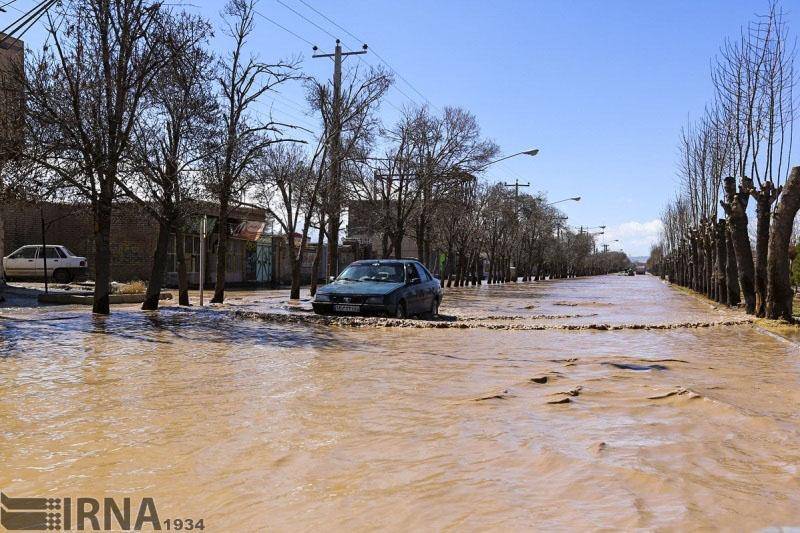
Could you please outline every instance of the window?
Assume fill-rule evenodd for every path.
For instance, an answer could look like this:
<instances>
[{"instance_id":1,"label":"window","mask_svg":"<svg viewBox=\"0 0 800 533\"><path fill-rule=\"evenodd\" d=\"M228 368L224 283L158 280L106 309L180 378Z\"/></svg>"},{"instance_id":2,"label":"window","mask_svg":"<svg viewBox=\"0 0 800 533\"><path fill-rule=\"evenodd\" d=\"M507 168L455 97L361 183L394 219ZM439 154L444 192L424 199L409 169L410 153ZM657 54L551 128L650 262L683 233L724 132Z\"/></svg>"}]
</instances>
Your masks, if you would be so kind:
<instances>
[{"instance_id":1,"label":"window","mask_svg":"<svg viewBox=\"0 0 800 533\"><path fill-rule=\"evenodd\" d=\"M200 265L200 237L195 235L186 235L184 238L184 254L186 265L187 273L199 273ZM168 246L167 267L168 271L172 273L177 272L178 264L176 252L176 236L172 235Z\"/></svg>"},{"instance_id":2,"label":"window","mask_svg":"<svg viewBox=\"0 0 800 533\"><path fill-rule=\"evenodd\" d=\"M67 248L63 246L61 248L61 251L64 257L70 257L70 256L74 257L76 255L73 253Z\"/></svg>"},{"instance_id":3,"label":"window","mask_svg":"<svg viewBox=\"0 0 800 533\"><path fill-rule=\"evenodd\" d=\"M337 279L341 280L360 281L373 281L395 283L402 283L404 274L402 264L396 263L374 263L372 264L357 264L348 266L339 276Z\"/></svg>"},{"instance_id":4,"label":"window","mask_svg":"<svg viewBox=\"0 0 800 533\"><path fill-rule=\"evenodd\" d=\"M432 276L424 265L417 265L417 269L422 275L421 280L424 281L430 281L432 278Z\"/></svg>"},{"instance_id":5,"label":"window","mask_svg":"<svg viewBox=\"0 0 800 533\"><path fill-rule=\"evenodd\" d=\"M56 259L60 258L59 254L55 247L48 246L46 249L46 259ZM41 258L43 257L42 251L42 247L38 247L38 257Z\"/></svg>"},{"instance_id":6,"label":"window","mask_svg":"<svg viewBox=\"0 0 800 533\"><path fill-rule=\"evenodd\" d=\"M423 279L415 265L413 263L409 263L406 265L407 281L411 282L412 279L417 278L421 280Z\"/></svg>"},{"instance_id":7,"label":"window","mask_svg":"<svg viewBox=\"0 0 800 533\"><path fill-rule=\"evenodd\" d=\"M11 259L35 259L36 255L37 248L33 246L28 246L20 249L10 256Z\"/></svg>"}]
</instances>

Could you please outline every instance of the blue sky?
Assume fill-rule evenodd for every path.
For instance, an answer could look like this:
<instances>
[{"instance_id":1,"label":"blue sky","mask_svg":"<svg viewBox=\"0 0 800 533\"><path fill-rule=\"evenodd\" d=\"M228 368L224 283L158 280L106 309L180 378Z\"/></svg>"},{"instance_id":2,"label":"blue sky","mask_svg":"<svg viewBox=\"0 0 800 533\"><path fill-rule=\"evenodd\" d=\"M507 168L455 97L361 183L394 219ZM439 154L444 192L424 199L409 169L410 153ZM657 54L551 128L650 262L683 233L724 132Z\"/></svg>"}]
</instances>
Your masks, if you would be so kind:
<instances>
[{"instance_id":1,"label":"blue sky","mask_svg":"<svg viewBox=\"0 0 800 533\"><path fill-rule=\"evenodd\" d=\"M712 96L709 63L726 36L732 36L757 13L765 12L767 1L513 1L509 0L479 1L304 0L368 44L436 107L450 105L463 107L477 115L486 136L495 140L506 154L537 146L542 152L535 158L519 157L491 168L490 180L527 181L554 200L580 195L584 201L560 204L574 226L608 226L607 240L619 239L626 253L644 256L657 235L659 212L677 188L676 163L678 134L688 118L698 116ZM353 48L361 45L298 0L260 0L258 11L327 51L332 48L334 38L282 5L287 4ZM261 18L251 48L265 60L301 55L305 72L320 77L330 78L332 66L328 60L311 59L310 45ZM275 117L314 122L303 114L303 92L300 86L286 86L272 108ZM394 108L424 99L399 78L381 111L389 123L398 114ZM223 1L196 1L188 8L217 21ZM800 15L793 2L785 2L791 29L800 27ZM36 28L25 37L32 47L41 41L42 33ZM32 0L17 0L14 5L22 10L36 3ZM381 64L373 53L362 57L371 64ZM226 43L220 34L214 45L225 50ZM8 20L15 12L11 9L0 21Z\"/></svg>"}]
</instances>

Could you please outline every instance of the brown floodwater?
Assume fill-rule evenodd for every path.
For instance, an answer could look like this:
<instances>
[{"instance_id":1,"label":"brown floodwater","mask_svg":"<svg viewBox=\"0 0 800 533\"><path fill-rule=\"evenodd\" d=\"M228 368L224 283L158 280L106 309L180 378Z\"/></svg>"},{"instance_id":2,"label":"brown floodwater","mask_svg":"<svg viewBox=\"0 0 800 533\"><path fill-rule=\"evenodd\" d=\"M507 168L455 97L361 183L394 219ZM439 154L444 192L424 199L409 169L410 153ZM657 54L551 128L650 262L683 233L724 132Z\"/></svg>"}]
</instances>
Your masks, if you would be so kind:
<instances>
[{"instance_id":1,"label":"brown floodwater","mask_svg":"<svg viewBox=\"0 0 800 533\"><path fill-rule=\"evenodd\" d=\"M304 322L290 323L237 318L227 309L144 313L128 307L101 318L76 309L5 310L0 325L0 489L13 496L154 497L160 518L203 518L206 531L418 529L543 529L614 528L751 530L800 524L800 352L796 345L747 324L680 328L684 322L713 324L740 316L668 287L652 276L605 277L449 290L441 312L453 320L478 321L482 327L417 329L388 324L359 327ZM671 324L674 329L562 330L506 330L487 327L493 324ZM232 307L267 312L277 299L240 297Z\"/></svg>"}]
</instances>

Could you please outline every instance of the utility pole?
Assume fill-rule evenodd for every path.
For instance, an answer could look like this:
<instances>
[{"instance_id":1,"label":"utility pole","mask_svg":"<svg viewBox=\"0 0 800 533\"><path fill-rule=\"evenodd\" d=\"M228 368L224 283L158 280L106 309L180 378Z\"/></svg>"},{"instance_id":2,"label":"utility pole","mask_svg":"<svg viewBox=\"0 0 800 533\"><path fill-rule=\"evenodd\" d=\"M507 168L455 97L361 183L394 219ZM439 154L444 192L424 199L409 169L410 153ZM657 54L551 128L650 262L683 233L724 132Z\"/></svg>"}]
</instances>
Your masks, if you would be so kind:
<instances>
[{"instance_id":1,"label":"utility pole","mask_svg":"<svg viewBox=\"0 0 800 533\"><path fill-rule=\"evenodd\" d=\"M513 184L504 183L503 186L511 188L512 186L515 190L515 200L517 200L519 195L519 191L520 187L529 187L531 183L525 183L523 184L519 183L518 179L515 179L515 183Z\"/></svg>"},{"instance_id":2,"label":"utility pole","mask_svg":"<svg viewBox=\"0 0 800 533\"><path fill-rule=\"evenodd\" d=\"M328 214L329 227L328 240L328 276L338 276L338 250L339 230L341 222L342 200L341 167L342 160L341 153L342 107L341 83L342 69L342 62L345 57L352 55L367 54L367 47L365 43L360 51L343 52L339 39L337 39L334 53L322 54L313 54L312 58L333 58L334 64L331 130L329 139L331 159L328 189L328 199L330 212ZM316 52L318 48L315 45L312 49Z\"/></svg>"}]
</instances>

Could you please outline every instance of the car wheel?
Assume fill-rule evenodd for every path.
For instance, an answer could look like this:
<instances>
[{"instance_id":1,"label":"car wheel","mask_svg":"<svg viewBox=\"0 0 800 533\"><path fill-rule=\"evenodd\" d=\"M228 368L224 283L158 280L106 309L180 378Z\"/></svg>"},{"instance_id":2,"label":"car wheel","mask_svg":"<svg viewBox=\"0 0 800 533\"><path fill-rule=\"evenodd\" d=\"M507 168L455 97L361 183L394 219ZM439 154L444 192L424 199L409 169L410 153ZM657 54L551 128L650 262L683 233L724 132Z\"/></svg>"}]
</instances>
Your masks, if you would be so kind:
<instances>
[{"instance_id":1,"label":"car wheel","mask_svg":"<svg viewBox=\"0 0 800 533\"><path fill-rule=\"evenodd\" d=\"M72 275L68 270L58 269L53 272L53 278L55 282L62 283L69 283L72 279Z\"/></svg>"},{"instance_id":2,"label":"car wheel","mask_svg":"<svg viewBox=\"0 0 800 533\"><path fill-rule=\"evenodd\" d=\"M407 318L407 313L405 301L401 300L397 305L395 317L399 319L403 319Z\"/></svg>"},{"instance_id":3,"label":"car wheel","mask_svg":"<svg viewBox=\"0 0 800 533\"><path fill-rule=\"evenodd\" d=\"M438 315L438 311L439 305L438 298L434 298L431 304L430 310L424 314L424 318L428 320L435 319Z\"/></svg>"}]
</instances>

